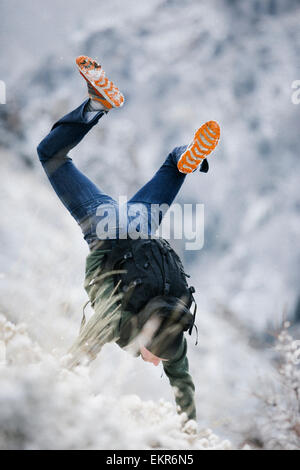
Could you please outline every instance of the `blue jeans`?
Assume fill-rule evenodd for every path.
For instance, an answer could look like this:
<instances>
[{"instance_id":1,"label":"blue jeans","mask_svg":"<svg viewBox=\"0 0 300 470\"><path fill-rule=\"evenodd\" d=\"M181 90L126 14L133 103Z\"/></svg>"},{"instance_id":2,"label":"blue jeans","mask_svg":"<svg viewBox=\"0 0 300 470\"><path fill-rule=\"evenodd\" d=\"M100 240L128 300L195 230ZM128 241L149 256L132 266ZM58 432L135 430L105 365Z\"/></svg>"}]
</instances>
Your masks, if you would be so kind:
<instances>
[{"instance_id":1,"label":"blue jeans","mask_svg":"<svg viewBox=\"0 0 300 470\"><path fill-rule=\"evenodd\" d=\"M76 146L106 112L102 111L92 113L84 111L89 99L87 99L77 108L62 118L54 124L49 134L42 140L37 149L40 160L53 188L62 202L81 227L85 239L91 248L95 245L99 238L121 238L120 231L119 214L120 208L117 201L100 189L76 168L72 160L68 155L69 151ZM167 157L163 164L150 180L129 200L126 207L127 214L126 231L134 215L128 215L128 210L141 204L148 209L146 228L138 228L142 234L151 236L156 228L151 224L150 211L151 204L162 204L171 205L183 183L185 176L177 170L177 161L185 150L186 146L175 148ZM100 233L97 229L99 222L105 218L112 208L115 213L116 230L112 233L111 228ZM160 213L159 224L163 215Z\"/></svg>"}]
</instances>

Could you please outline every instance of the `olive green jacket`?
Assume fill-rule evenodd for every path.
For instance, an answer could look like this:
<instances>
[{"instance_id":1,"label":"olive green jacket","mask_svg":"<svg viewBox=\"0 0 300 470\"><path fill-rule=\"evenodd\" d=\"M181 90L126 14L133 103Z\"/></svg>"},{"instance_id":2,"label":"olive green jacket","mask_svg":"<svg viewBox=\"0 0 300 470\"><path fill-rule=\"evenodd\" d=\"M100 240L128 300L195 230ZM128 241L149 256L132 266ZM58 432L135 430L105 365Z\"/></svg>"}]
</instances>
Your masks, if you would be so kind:
<instances>
[{"instance_id":1,"label":"olive green jacket","mask_svg":"<svg viewBox=\"0 0 300 470\"><path fill-rule=\"evenodd\" d=\"M196 419L196 411L194 399L194 395L195 387L191 376L189 373L189 367L187 355L187 346L186 339L184 338L178 351L173 359L168 361L163 361L163 367L171 385L174 389L176 403L180 408L180 412L185 412L189 419ZM104 297L110 296L114 289L114 285L112 277L108 277L102 280L102 296L97 295L98 289L93 281L95 278L95 273L99 273L103 264L103 259L108 250L96 249L88 255L86 262L86 269L85 288L94 309L97 309L97 304L101 302ZM106 338L106 342L115 342L122 348L128 346L124 342L120 341L122 327L133 314L123 310L119 315L119 320L115 322L115 326L113 327L110 335ZM105 288L103 289L103 282L105 282Z\"/></svg>"}]
</instances>

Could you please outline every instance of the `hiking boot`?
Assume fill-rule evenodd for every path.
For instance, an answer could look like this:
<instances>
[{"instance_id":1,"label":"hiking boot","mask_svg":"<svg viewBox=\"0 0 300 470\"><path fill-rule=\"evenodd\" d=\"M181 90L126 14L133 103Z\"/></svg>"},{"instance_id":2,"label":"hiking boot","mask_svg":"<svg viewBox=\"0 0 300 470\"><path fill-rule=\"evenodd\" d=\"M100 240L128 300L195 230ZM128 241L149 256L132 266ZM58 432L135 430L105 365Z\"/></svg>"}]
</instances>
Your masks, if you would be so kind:
<instances>
[{"instance_id":1,"label":"hiking boot","mask_svg":"<svg viewBox=\"0 0 300 470\"><path fill-rule=\"evenodd\" d=\"M110 110L112 108L118 108L124 105L124 97L117 87L106 77L101 65L97 63L97 61L85 56L80 56L76 58L76 63L81 74L87 82L88 86L88 93L91 100L101 104L106 110Z\"/></svg>"},{"instance_id":2,"label":"hiking boot","mask_svg":"<svg viewBox=\"0 0 300 470\"><path fill-rule=\"evenodd\" d=\"M186 174L194 172L197 168L216 147L218 143L220 136L220 128L217 122L213 121L209 121L200 127L196 132L193 140L186 150L181 156L177 164L178 170L181 172Z\"/></svg>"}]
</instances>

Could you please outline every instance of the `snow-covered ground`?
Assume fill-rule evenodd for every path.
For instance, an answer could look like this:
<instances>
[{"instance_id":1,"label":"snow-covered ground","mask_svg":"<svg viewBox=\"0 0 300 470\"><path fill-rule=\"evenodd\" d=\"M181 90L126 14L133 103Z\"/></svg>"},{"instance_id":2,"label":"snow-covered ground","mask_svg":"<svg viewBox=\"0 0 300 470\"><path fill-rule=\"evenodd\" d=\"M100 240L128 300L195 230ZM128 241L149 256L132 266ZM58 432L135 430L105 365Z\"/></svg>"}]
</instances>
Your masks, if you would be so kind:
<instances>
[{"instance_id":1,"label":"snow-covered ground","mask_svg":"<svg viewBox=\"0 0 300 470\"><path fill-rule=\"evenodd\" d=\"M124 364L114 369L115 376L108 379L106 369L99 371L102 377L97 380L102 386L101 392L94 393L95 382L91 379L88 368L81 367L72 372L64 368L55 355L46 353L42 348L31 340L22 324L16 326L6 320L5 316L0 316L0 363L1 385L0 397L1 409L0 449L169 449L192 449L197 450L222 449L227 450L232 448L230 442L220 439L208 429L197 432L196 423L191 421L184 424L180 416L175 413L171 404L164 401L143 401L136 395L124 395L119 387L117 396L115 392L116 383L120 386L118 377L124 373Z\"/></svg>"},{"instance_id":2,"label":"snow-covered ground","mask_svg":"<svg viewBox=\"0 0 300 470\"><path fill-rule=\"evenodd\" d=\"M15 335L15 326L7 327L13 333L7 349L7 363L0 366L1 392L0 423L11 423L11 434L0 434L0 447L55 447L55 434L66 432L59 441L62 447L75 448L217 447L242 446L246 440L262 440L257 427L257 390L271 371L268 333L279 329L285 311L292 320L299 293L300 228L299 213L299 107L291 103L291 83L300 78L299 62L300 42L300 2L295 0L275 0L238 2L226 0L147 1L45 1L43 9L37 0L28 0L23 4L13 0L0 3L0 17L6 19L0 32L1 53L0 80L6 80L8 105L0 105L0 203L1 213L0 236L0 312L14 324L26 323L28 332ZM96 56L127 97L123 110L110 113L71 154L78 165L114 196L121 194L130 196L145 182L172 148L189 141L195 128L206 119L217 119L222 127L221 144L212 159L209 174L191 174L177 201L205 203L205 246L200 252L187 252L175 241L197 290L199 347L189 338L191 372L195 379L200 437L181 434L179 421L174 412L173 395L160 369L131 358L114 345L108 345L88 371L83 369L74 374L65 372L60 360L76 336L86 297L82 287L85 257L88 251L74 222L54 195L39 166L35 148L55 120L85 99L85 87L74 66L74 58L81 53ZM120 435L117 424L121 420L128 429L128 436ZM208 427L221 438L205 437ZM109 160L100 157L108 154L114 156ZM153 435L160 437L153 445Z\"/></svg>"}]
</instances>

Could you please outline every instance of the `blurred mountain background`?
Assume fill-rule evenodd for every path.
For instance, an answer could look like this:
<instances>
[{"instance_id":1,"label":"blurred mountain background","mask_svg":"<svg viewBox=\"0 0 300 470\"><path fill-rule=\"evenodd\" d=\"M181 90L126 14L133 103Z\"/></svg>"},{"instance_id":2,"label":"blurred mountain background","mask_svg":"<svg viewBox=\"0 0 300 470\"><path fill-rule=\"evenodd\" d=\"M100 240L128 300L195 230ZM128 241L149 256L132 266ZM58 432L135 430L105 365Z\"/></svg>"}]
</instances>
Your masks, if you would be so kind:
<instances>
[{"instance_id":1,"label":"blurred mountain background","mask_svg":"<svg viewBox=\"0 0 300 470\"><path fill-rule=\"evenodd\" d=\"M0 79L6 82L7 104L0 106L0 138L1 198L0 309L13 323L26 322L32 338L49 351L65 352L76 335L86 297L82 287L85 257L88 253L79 230L53 193L39 165L36 148L55 120L81 103L86 96L86 88L75 67L75 57L82 54L98 58L108 75L124 93L127 103L121 110L110 113L72 153L74 162L112 196L131 195L152 176L167 154L176 146L189 143L195 129L205 121L213 119L220 123L222 132L220 146L210 160L210 171L189 176L176 202L205 204L205 244L201 251L184 251L184 245L176 240L173 244L181 256L197 290L199 347L190 340L190 366L196 382L199 423L212 428L238 445L251 437L259 439L254 417L257 407L254 392L270 369L272 333L280 328L283 318L289 318L296 333L300 319L300 274L299 107L292 103L292 82L300 78L300 0L204 0L98 1L0 0L1 33ZM130 365L117 394L137 393L143 400L173 399L162 371L128 358ZM122 352L109 344L90 372L94 378L107 360L107 373L117 370Z\"/></svg>"}]
</instances>

